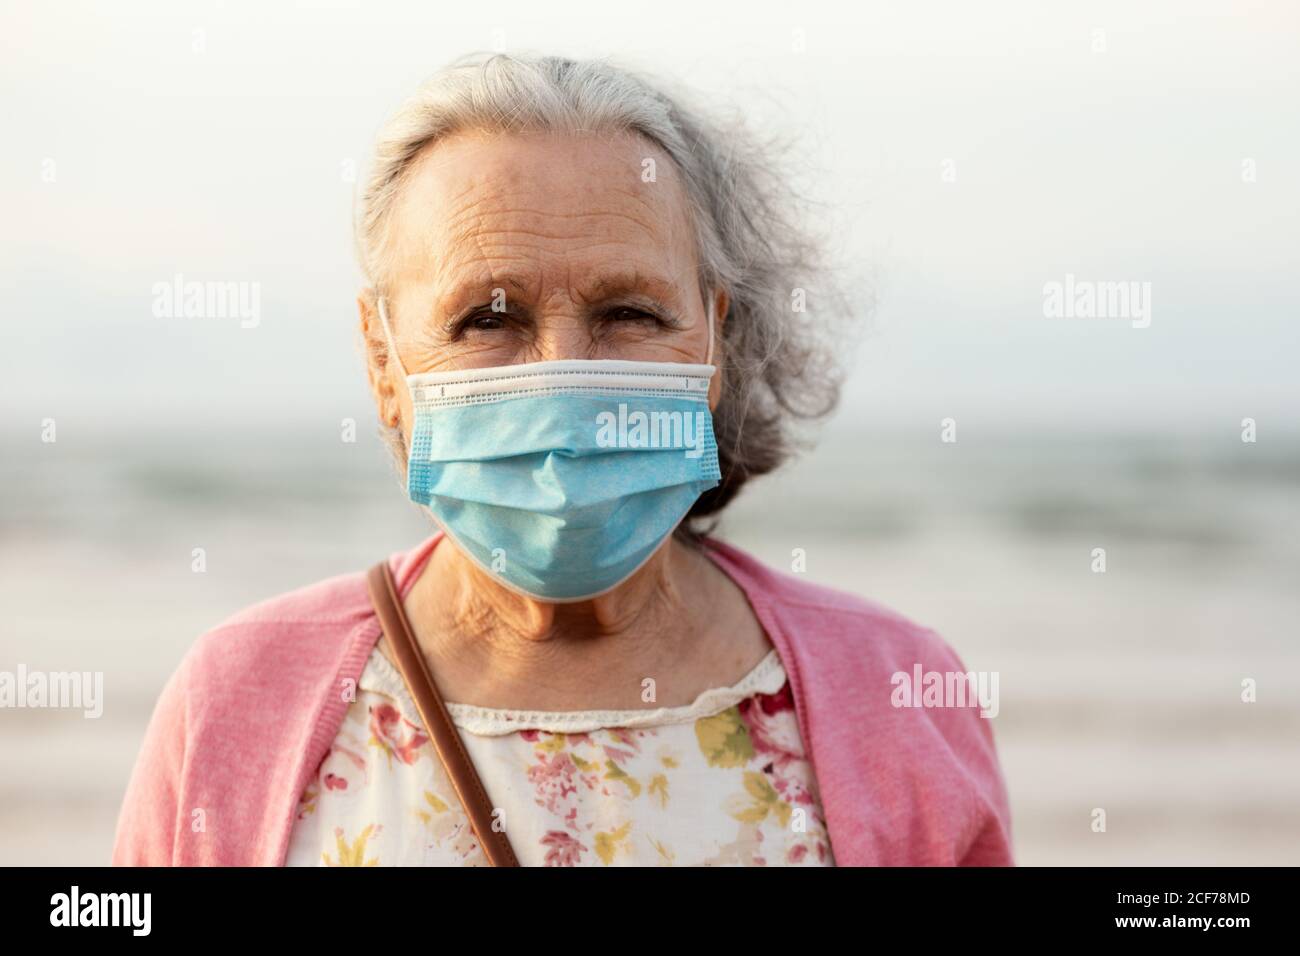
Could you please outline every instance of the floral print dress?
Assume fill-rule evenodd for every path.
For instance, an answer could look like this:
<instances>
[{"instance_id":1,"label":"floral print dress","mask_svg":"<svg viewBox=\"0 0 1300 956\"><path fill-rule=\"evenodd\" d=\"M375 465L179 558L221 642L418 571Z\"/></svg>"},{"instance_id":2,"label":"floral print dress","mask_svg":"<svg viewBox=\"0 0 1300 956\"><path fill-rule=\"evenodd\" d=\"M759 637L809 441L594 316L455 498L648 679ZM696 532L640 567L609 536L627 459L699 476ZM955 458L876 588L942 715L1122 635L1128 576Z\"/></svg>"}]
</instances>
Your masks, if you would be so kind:
<instances>
[{"instance_id":1,"label":"floral print dress","mask_svg":"<svg viewBox=\"0 0 1300 956\"><path fill-rule=\"evenodd\" d=\"M691 705L636 711L531 712L489 709L448 702L447 706L522 866L834 865L810 764L804 754L787 677L775 649L736 685L704 691ZM399 672L377 645L367 662L336 738L299 800L285 865L364 866L477 866L488 865Z\"/></svg>"}]
</instances>

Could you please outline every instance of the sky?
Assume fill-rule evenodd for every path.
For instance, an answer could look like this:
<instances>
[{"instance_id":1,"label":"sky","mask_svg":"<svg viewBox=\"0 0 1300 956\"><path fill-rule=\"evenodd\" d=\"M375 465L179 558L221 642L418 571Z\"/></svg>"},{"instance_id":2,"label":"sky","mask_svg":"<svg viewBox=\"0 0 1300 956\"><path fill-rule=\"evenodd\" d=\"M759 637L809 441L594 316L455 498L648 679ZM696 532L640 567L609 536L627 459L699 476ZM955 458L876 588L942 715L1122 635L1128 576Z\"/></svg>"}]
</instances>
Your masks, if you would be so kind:
<instances>
[{"instance_id":1,"label":"sky","mask_svg":"<svg viewBox=\"0 0 1300 956\"><path fill-rule=\"evenodd\" d=\"M864 332L844 349L851 379L838 421L867 428L933 429L944 416L992 428L1236 430L1250 416L1274 434L1296 427L1300 304L1300 6L1288 3L901 3L697 4L399 4L324 0L294 3L0 4L0 83L5 131L0 173L0 430L35 431L46 418L97 428L203 423L251 428L374 416L357 345L352 200L378 126L420 81L454 58L479 49L605 57L690 89L699 101L792 143L796 181L834 241ZM157 316L154 287L177 277L258 287L259 321ZM1056 318L1044 315L1044 286L1067 278L1149 289L1149 324L1125 316Z\"/></svg>"}]
</instances>

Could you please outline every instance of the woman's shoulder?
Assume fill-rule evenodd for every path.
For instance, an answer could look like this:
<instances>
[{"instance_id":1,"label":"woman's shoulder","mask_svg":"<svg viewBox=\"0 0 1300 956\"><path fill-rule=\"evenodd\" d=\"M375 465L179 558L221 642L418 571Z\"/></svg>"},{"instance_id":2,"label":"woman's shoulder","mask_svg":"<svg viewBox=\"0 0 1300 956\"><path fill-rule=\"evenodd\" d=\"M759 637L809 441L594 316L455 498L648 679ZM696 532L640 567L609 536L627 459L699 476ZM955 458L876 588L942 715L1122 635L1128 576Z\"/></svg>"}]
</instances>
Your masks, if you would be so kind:
<instances>
[{"instance_id":1,"label":"woman's shoulder","mask_svg":"<svg viewBox=\"0 0 1300 956\"><path fill-rule=\"evenodd\" d=\"M856 594L826 586L810 579L806 573L780 570L734 546L710 539L706 545L748 597L761 617L770 617L784 637L830 660L853 659L863 665L891 666L906 661L958 658L949 644L934 630L885 605Z\"/></svg>"},{"instance_id":2,"label":"woman's shoulder","mask_svg":"<svg viewBox=\"0 0 1300 956\"><path fill-rule=\"evenodd\" d=\"M374 618L363 571L339 575L265 599L232 615L199 635L180 665L191 683L220 687L243 676L257 674L262 684L282 673L286 681L302 679L304 667L336 659L349 637Z\"/></svg>"},{"instance_id":3,"label":"woman's shoulder","mask_svg":"<svg viewBox=\"0 0 1300 956\"><path fill-rule=\"evenodd\" d=\"M217 625L215 629L262 626L273 628L279 626L353 624L368 612L369 604L365 573L361 571L353 571L325 579L260 601L232 615Z\"/></svg>"},{"instance_id":4,"label":"woman's shoulder","mask_svg":"<svg viewBox=\"0 0 1300 956\"><path fill-rule=\"evenodd\" d=\"M337 576L257 603L202 633L185 654L159 694L119 814L113 859L116 864L257 865L276 863L287 834L280 811L296 798L304 772L324 753L343 714L378 632L363 572Z\"/></svg>"},{"instance_id":5,"label":"woman's shoulder","mask_svg":"<svg viewBox=\"0 0 1300 956\"><path fill-rule=\"evenodd\" d=\"M957 653L939 634L878 603L810 581L802 574L779 571L733 547L714 542L714 555L747 595L782 656L809 739L828 819L841 840L836 846L837 863L902 865L1011 862L1009 804L989 719L996 714L996 675L970 673Z\"/></svg>"}]
</instances>

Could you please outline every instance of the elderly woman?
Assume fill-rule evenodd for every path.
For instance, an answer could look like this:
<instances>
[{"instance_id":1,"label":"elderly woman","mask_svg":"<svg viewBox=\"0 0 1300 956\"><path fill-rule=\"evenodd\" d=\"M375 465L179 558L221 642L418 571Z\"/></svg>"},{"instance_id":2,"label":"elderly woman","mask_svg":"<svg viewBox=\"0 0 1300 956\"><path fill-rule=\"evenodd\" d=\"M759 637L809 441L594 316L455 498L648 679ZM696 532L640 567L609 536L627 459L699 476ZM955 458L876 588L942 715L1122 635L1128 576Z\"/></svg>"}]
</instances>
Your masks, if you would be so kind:
<instances>
[{"instance_id":1,"label":"elderly woman","mask_svg":"<svg viewBox=\"0 0 1300 956\"><path fill-rule=\"evenodd\" d=\"M989 725L974 707L898 692L899 675L960 675L966 668L940 637L879 606L767 568L701 530L746 484L786 458L793 418L814 417L834 404L836 387L824 334L792 305L818 261L782 203L781 183L737 131L716 130L659 90L603 62L497 56L456 64L417 93L383 131L358 220L358 245L368 282L358 303L377 414L401 459L408 494L439 526L428 541L375 567L276 598L239 614L200 638L161 693L125 798L113 858L118 864L421 865L726 865L1005 864L1011 860L1006 795Z\"/></svg>"}]
</instances>

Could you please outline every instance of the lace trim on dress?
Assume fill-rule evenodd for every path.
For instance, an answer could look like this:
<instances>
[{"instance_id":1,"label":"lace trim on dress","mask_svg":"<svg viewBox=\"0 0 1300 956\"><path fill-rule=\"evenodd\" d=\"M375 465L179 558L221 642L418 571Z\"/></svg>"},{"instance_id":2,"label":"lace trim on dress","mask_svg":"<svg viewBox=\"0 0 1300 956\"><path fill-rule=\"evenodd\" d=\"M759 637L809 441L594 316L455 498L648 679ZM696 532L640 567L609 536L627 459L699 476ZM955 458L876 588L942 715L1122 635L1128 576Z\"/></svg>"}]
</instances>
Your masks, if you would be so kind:
<instances>
[{"instance_id":1,"label":"lace trim on dress","mask_svg":"<svg viewBox=\"0 0 1300 956\"><path fill-rule=\"evenodd\" d=\"M787 677L776 649L772 649L747 675L732 686L706 689L689 705L638 710L534 711L488 708L447 701L446 706L456 726L478 736L500 736L524 730L536 730L553 733L582 733L610 727L636 728L693 722L722 712L757 693L772 694L784 687ZM403 679L397 669L376 646L358 682L361 688L385 693L397 699L413 723L418 721L418 713Z\"/></svg>"}]
</instances>

